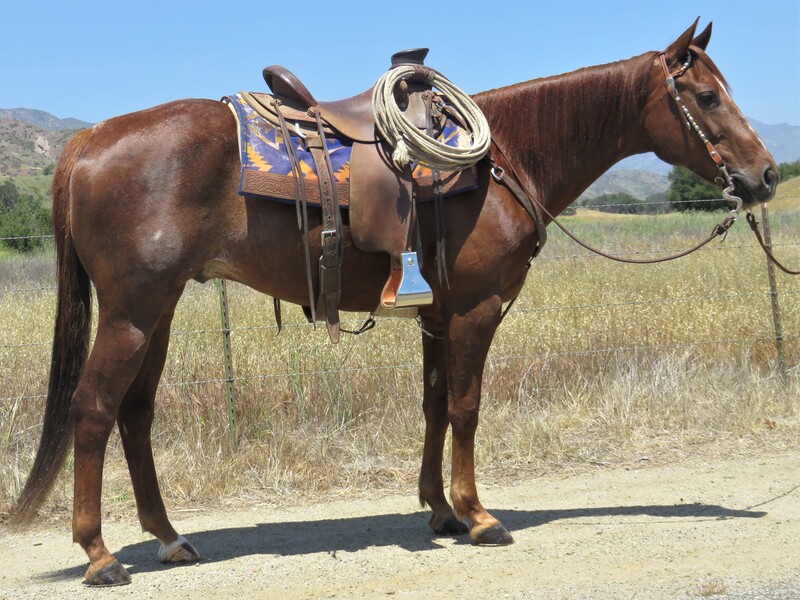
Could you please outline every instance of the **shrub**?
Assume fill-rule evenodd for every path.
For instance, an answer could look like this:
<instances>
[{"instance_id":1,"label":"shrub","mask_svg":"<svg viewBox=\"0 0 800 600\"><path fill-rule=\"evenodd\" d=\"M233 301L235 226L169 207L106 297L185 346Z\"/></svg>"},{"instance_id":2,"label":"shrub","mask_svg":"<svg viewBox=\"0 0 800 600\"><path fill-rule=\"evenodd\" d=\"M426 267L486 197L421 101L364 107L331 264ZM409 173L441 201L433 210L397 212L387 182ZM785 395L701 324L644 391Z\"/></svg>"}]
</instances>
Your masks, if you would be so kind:
<instances>
[{"instance_id":1,"label":"shrub","mask_svg":"<svg viewBox=\"0 0 800 600\"><path fill-rule=\"evenodd\" d=\"M21 252L29 252L42 246L45 242L42 237L52 233L52 229L50 212L35 195L20 192L12 179L0 180L0 239L5 246Z\"/></svg>"}]
</instances>

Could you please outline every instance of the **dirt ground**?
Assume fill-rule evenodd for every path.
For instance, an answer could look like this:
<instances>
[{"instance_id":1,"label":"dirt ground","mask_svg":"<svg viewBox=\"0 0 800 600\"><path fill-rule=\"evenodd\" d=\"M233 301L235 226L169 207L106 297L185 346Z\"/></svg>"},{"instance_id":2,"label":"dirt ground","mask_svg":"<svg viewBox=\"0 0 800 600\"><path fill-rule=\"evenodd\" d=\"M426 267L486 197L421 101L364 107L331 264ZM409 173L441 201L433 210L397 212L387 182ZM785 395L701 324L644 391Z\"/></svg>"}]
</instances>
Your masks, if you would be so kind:
<instances>
[{"instance_id":1,"label":"dirt ground","mask_svg":"<svg viewBox=\"0 0 800 600\"><path fill-rule=\"evenodd\" d=\"M250 506L222 511L172 510L173 523L203 554L203 561L189 566L164 566L156 560L157 543L139 530L133 514L104 521L104 538L134 579L130 586L100 590L87 588L81 583L86 564L82 550L72 543L67 522L19 535L4 533L0 572L0 598L161 598L165 597L220 598L500 598L800 598L800 450L775 454L622 468L599 467L566 476L542 476L507 486L481 488L482 500L513 534L517 543L507 547L475 547L468 539L435 537L426 526L427 513L417 506L414 493L280 508Z\"/></svg>"}]
</instances>

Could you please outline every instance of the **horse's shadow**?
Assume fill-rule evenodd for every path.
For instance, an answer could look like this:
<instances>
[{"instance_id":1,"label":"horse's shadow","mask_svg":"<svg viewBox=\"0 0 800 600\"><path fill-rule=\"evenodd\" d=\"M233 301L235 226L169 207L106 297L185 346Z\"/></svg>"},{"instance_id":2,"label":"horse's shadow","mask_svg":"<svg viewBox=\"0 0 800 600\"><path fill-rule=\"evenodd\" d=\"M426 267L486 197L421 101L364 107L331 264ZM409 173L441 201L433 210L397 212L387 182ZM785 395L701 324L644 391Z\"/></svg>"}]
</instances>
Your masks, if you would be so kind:
<instances>
[{"instance_id":1,"label":"horse's shadow","mask_svg":"<svg viewBox=\"0 0 800 600\"><path fill-rule=\"evenodd\" d=\"M387 514L346 518L257 524L253 526L186 532L187 537L201 552L204 562L217 562L253 555L287 556L320 553L353 552L371 547L398 546L410 552L430 551L442 548L438 537L426 527L427 512L421 511L409 514ZM728 509L718 505L696 503L691 504L600 507L534 511L503 509L492 511L512 533L556 521L585 518L649 516L664 519L660 521L647 520L646 526L668 523L668 519L691 518L704 520L757 519L767 515L762 511ZM158 544L154 539L122 547L116 554L117 559L129 568L131 574L151 572L175 567L161 564L156 559ZM85 566L81 565L49 573L42 579L51 580L71 579L82 576ZM470 538L466 535L455 538L457 543L470 544Z\"/></svg>"}]
</instances>

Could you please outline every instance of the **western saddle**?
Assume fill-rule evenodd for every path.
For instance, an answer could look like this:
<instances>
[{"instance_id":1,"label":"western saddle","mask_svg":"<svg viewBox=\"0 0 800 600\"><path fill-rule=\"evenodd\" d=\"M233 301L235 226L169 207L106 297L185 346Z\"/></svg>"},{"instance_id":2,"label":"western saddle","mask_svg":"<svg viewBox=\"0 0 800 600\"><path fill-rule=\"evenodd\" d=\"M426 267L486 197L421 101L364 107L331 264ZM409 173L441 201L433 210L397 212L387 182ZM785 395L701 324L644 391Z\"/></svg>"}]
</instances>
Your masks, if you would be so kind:
<instances>
[{"instance_id":1,"label":"western saddle","mask_svg":"<svg viewBox=\"0 0 800 600\"><path fill-rule=\"evenodd\" d=\"M273 94L283 102L282 110L289 109L288 120L310 123L314 121L313 110L316 110L324 123L337 133L351 140L368 143L376 142L375 120L372 105L373 88L346 99L334 101L317 101L304 84L288 69L278 64L263 69L263 77ZM392 67L410 64L422 66L429 49L413 49L394 54L391 59ZM419 102L405 116L424 129L424 108ZM408 90L404 94L399 91L396 97L401 108L410 101ZM419 80L425 80L424 70L420 70ZM261 99L264 95L254 94L257 99Z\"/></svg>"},{"instance_id":2,"label":"western saddle","mask_svg":"<svg viewBox=\"0 0 800 600\"><path fill-rule=\"evenodd\" d=\"M324 317L331 340L338 343L340 329L338 304L341 291L342 239L342 221L335 181L332 175L325 140L332 136L352 144L349 187L349 225L354 245L363 251L388 253L391 258L391 272L381 295L381 306L392 309L430 304L433 299L431 288L421 275L417 253L416 201L430 199L437 203L437 260L440 277L446 280L441 202L445 193L475 188L475 169L445 173L434 170L426 181L415 180L411 167L400 169L391 161L391 147L378 135L372 103L373 88L347 99L329 102L319 102L301 81L285 67L274 65L263 69L263 76L272 93L239 93L254 110L282 133L284 140L292 133L302 138L315 163L320 191L322 218L322 255L319 260L318 293L315 298L309 246L305 185L290 144L286 144L293 167L298 208L304 230L309 302L307 313L311 320ZM429 70L423 63L429 49L413 49L392 55L391 66L414 65L414 74L394 89L395 100L409 122L432 135L440 133L448 116L437 107Z\"/></svg>"}]
</instances>

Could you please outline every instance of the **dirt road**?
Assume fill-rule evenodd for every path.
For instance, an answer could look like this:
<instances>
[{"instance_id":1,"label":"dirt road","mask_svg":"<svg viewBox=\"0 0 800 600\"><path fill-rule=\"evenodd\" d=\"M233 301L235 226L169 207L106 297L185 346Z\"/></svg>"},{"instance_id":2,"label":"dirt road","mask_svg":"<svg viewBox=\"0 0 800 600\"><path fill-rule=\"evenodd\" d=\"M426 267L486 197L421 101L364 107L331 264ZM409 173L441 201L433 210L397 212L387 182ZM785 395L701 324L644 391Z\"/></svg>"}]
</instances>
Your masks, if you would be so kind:
<instances>
[{"instance_id":1,"label":"dirt road","mask_svg":"<svg viewBox=\"0 0 800 600\"><path fill-rule=\"evenodd\" d=\"M156 561L157 543L139 531L132 514L104 524L104 538L133 577L131 586L97 591L81 585L86 558L80 548L71 544L68 524L15 536L4 535L0 571L0 598L154 598L177 597L198 599L297 598L684 598L689 597L800 598L800 450L772 455L612 469L602 467L565 477L543 476L501 488L482 488L482 499L515 535L515 545L499 548L476 548L465 538L434 538L426 526L427 513L417 507L412 489L406 495L282 508L248 507L222 512L172 512L177 528L203 553L204 561L190 566L163 566Z\"/></svg>"}]
</instances>

